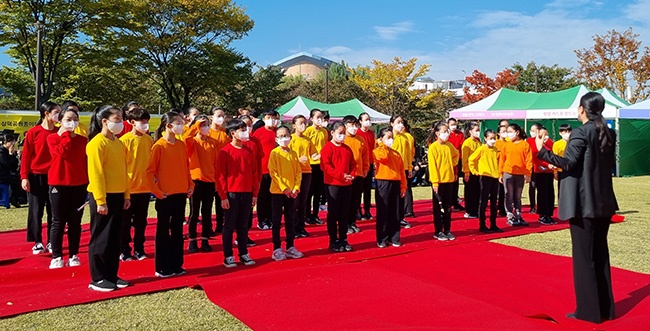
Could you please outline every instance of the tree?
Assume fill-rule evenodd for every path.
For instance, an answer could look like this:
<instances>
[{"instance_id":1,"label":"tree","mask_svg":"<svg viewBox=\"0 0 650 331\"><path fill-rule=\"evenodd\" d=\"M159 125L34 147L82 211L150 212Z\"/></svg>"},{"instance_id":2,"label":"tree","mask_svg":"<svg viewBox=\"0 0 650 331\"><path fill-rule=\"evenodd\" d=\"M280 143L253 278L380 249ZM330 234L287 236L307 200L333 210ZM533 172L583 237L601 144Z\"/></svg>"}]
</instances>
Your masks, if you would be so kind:
<instances>
[{"instance_id":1,"label":"tree","mask_svg":"<svg viewBox=\"0 0 650 331\"><path fill-rule=\"evenodd\" d=\"M3 66L0 70L0 86L11 96L3 98L0 108L5 109L32 109L34 105L34 96L35 84L28 70L23 67L11 67Z\"/></svg>"},{"instance_id":2,"label":"tree","mask_svg":"<svg viewBox=\"0 0 650 331\"><path fill-rule=\"evenodd\" d=\"M41 100L48 100L53 92L55 83L59 77L64 66L77 57L86 53L90 45L81 38L88 29L97 29L103 25L100 21L100 16L117 8L106 1L86 0L16 0L0 2L0 27L0 46L9 46L7 53L21 66L27 68L32 77L32 81L35 81L37 63L36 54L37 43L35 22L40 21L44 23L43 50L43 80Z\"/></svg>"},{"instance_id":3,"label":"tree","mask_svg":"<svg viewBox=\"0 0 650 331\"><path fill-rule=\"evenodd\" d=\"M378 60L372 60L372 67L368 66L360 66L354 69L349 69L350 74L350 79L369 95L371 99L369 103L377 110L393 115L407 113L421 96L421 91L412 90L408 89L414 84L416 78L423 76L428 72L430 65L421 65L416 68L417 58L412 58L407 61L402 61L400 57L395 57L391 63L384 63Z\"/></svg>"},{"instance_id":4,"label":"tree","mask_svg":"<svg viewBox=\"0 0 650 331\"><path fill-rule=\"evenodd\" d=\"M469 103L473 103L481 100L502 88L511 88L517 86L519 73L510 69L506 69L496 74L494 80L478 70L474 70L471 76L467 76L466 79L469 85L464 87L464 95L463 100Z\"/></svg>"},{"instance_id":5,"label":"tree","mask_svg":"<svg viewBox=\"0 0 650 331\"><path fill-rule=\"evenodd\" d=\"M244 56L229 47L231 42L244 36L253 26L253 21L244 13L244 9L229 0L122 0L123 13L106 18L113 23L108 33L93 35L93 40L102 47L105 54L112 52L118 56L115 60L132 66L150 74L155 83L160 87L167 97L169 104L174 107L185 108L189 107L193 98L197 98L203 93L225 93L241 81L241 77L249 74L250 64Z\"/></svg>"},{"instance_id":6,"label":"tree","mask_svg":"<svg viewBox=\"0 0 650 331\"><path fill-rule=\"evenodd\" d=\"M580 84L580 82L573 74L572 68L559 67L557 63L550 67L545 65L537 66L536 62L530 61L525 67L518 63L516 63L511 67L514 71L519 73L516 88L518 91L529 92L551 92L570 88Z\"/></svg>"},{"instance_id":7,"label":"tree","mask_svg":"<svg viewBox=\"0 0 650 331\"><path fill-rule=\"evenodd\" d=\"M579 65L576 76L584 80L592 89L607 88L620 95L625 95L626 90L629 86L632 91L629 101L633 103L637 101L647 99L650 95L650 49L647 45L641 50L641 41L637 40L638 36L630 28L621 33L615 30L611 30L605 36L597 35L593 36L594 46L588 49L575 50Z\"/></svg>"}]
</instances>

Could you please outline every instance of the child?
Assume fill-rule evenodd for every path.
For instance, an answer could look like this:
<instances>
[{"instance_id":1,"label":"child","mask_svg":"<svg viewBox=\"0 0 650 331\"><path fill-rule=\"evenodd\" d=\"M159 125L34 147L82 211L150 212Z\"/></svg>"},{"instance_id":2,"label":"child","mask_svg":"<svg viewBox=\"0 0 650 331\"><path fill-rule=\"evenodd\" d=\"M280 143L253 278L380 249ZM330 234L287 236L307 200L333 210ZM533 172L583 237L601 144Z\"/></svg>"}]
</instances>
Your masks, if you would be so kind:
<instances>
[{"instance_id":1,"label":"child","mask_svg":"<svg viewBox=\"0 0 650 331\"><path fill-rule=\"evenodd\" d=\"M304 133L306 129L306 118L301 115L297 115L292 119L293 134L289 145L290 149L294 151L298 157L302 173L300 191L298 196L295 200L296 205L295 207L297 212L295 220L296 228L296 238L308 237L309 233L305 229L305 223L307 208L308 196L312 175L312 168L309 161L319 157L315 147L310 140L304 137Z\"/></svg>"},{"instance_id":2,"label":"child","mask_svg":"<svg viewBox=\"0 0 650 331\"><path fill-rule=\"evenodd\" d=\"M358 207L361 202L361 197L363 190L364 179L370 169L368 151L365 145L365 140L357 134L360 125L357 118L351 115L343 117L343 122L346 128L346 137L343 144L347 145L352 150L357 167L356 168L355 178L352 183L351 200L352 206L348 220L348 234L357 233L361 232L361 230L356 224Z\"/></svg>"},{"instance_id":3,"label":"child","mask_svg":"<svg viewBox=\"0 0 650 331\"><path fill-rule=\"evenodd\" d=\"M327 203L328 189L326 184L322 184L322 191L320 195L319 211L327 211ZM327 134L327 139L324 141L327 142L332 138L328 135L331 128L330 112L326 110L322 110L323 119L323 123L322 121L323 126L326 130Z\"/></svg>"},{"instance_id":4,"label":"child","mask_svg":"<svg viewBox=\"0 0 650 331\"><path fill-rule=\"evenodd\" d=\"M201 251L206 252L213 251L208 240L211 234L212 228L212 208L216 192L216 176L217 172L218 142L214 139L210 137L210 120L208 116L204 115L198 115L193 120L190 127L184 135L188 155L190 159L190 172L195 188L192 196L190 200L190 217L188 229L189 234L188 253L194 253L199 251L197 243L197 225L200 213L202 230L201 237Z\"/></svg>"},{"instance_id":5,"label":"child","mask_svg":"<svg viewBox=\"0 0 650 331\"><path fill-rule=\"evenodd\" d=\"M176 139L176 135L181 135L185 124L184 118L177 112L166 112L161 118L161 122L155 133L155 142L151 150L150 160L147 169L147 175L151 191L156 197L155 207L157 212L157 223L155 239L155 273L157 277L163 278L185 274L186 272L183 268L183 224L185 217L186 200L193 195L194 183L191 178L186 146L181 140Z\"/></svg>"},{"instance_id":6,"label":"child","mask_svg":"<svg viewBox=\"0 0 650 331\"><path fill-rule=\"evenodd\" d=\"M62 103L61 110L65 111L69 109L79 113L81 110L78 104L74 101L70 100L67 100ZM83 136L87 138L88 134L88 126L81 122L79 122L79 124L75 130L73 132L79 135Z\"/></svg>"},{"instance_id":7,"label":"child","mask_svg":"<svg viewBox=\"0 0 650 331\"><path fill-rule=\"evenodd\" d=\"M49 268L52 269L64 267L64 262L62 257L63 235L67 223L68 248L69 252L68 266L77 266L81 265L78 255L81 236L81 221L83 213L80 207L84 205L87 194L88 174L86 151L87 138L73 133L79 122L79 117L77 112L70 108L62 113L61 126L56 134L47 135L47 143L52 156L51 165L48 172L49 192L53 215L52 225L50 234L52 249L52 258Z\"/></svg>"},{"instance_id":8,"label":"child","mask_svg":"<svg viewBox=\"0 0 650 331\"><path fill-rule=\"evenodd\" d=\"M464 186L465 208L466 212L464 216L466 218L478 218L480 191L480 186L479 177L470 171L468 158L481 146L480 135L480 127L478 123L474 122L469 122L466 127L466 136L462 146L461 154L462 160L462 169L464 176Z\"/></svg>"},{"instance_id":9,"label":"child","mask_svg":"<svg viewBox=\"0 0 650 331\"><path fill-rule=\"evenodd\" d=\"M10 204L17 208L21 207L19 197L23 192L20 186L19 165L19 161L16 141L17 137L13 133L5 132L0 133L0 183L9 186L11 191Z\"/></svg>"},{"instance_id":10,"label":"child","mask_svg":"<svg viewBox=\"0 0 650 331\"><path fill-rule=\"evenodd\" d=\"M492 130L488 129L484 132L485 144L481 146L468 157L468 166L471 173L476 176L480 176L479 223L479 231L483 233L504 232L496 225L497 211L497 198L500 185L498 181L499 175L499 165L498 161L499 155L499 150L495 147L497 140L496 134ZM490 205L490 229L486 225L486 211L489 198Z\"/></svg>"},{"instance_id":11,"label":"child","mask_svg":"<svg viewBox=\"0 0 650 331\"><path fill-rule=\"evenodd\" d=\"M271 178L269 174L268 163L271 151L276 147L276 129L280 122L278 112L274 110L267 110L262 115L264 126L253 133L253 135L259 142L261 146L263 154L262 165L261 171L262 175L258 196L259 197L257 209L258 221L258 228L262 230L267 230L271 229L272 225L271 219L272 215L272 206L270 189L271 183Z\"/></svg>"},{"instance_id":12,"label":"child","mask_svg":"<svg viewBox=\"0 0 650 331\"><path fill-rule=\"evenodd\" d=\"M537 157L538 150L535 142L531 147L533 163L533 172L535 180L535 184L537 191L537 213L539 216L538 222L542 225L552 225L557 223L552 218L555 202L554 183L554 168L547 162L542 160ZM552 150L553 146L553 141L546 136L544 143L547 149ZM538 129L541 130L547 130L543 126Z\"/></svg>"},{"instance_id":13,"label":"child","mask_svg":"<svg viewBox=\"0 0 650 331\"><path fill-rule=\"evenodd\" d=\"M508 140L507 135L507 125L502 125L504 126L499 126L498 131L498 138L495 145L498 151L501 153L504 151L505 145ZM507 215L505 204L505 191L503 185L499 185L498 202L498 206L499 216L506 217Z\"/></svg>"},{"instance_id":14,"label":"child","mask_svg":"<svg viewBox=\"0 0 650 331\"><path fill-rule=\"evenodd\" d=\"M251 135L254 122L252 117L248 115L243 115L238 118L246 124L247 128L247 132L249 136L248 140L242 142L243 145L247 147L253 152L254 158L256 162L257 169L261 169L263 154L261 145L258 139L252 136ZM250 230L253 225L253 206L251 206L251 210L248 223L247 229ZM248 236L247 241L247 246L252 247L257 244ZM257 174L258 178L254 179L260 182L261 180L261 174L258 170ZM235 240L235 244L237 244L237 240Z\"/></svg>"},{"instance_id":15,"label":"child","mask_svg":"<svg viewBox=\"0 0 650 331\"><path fill-rule=\"evenodd\" d=\"M309 139L316 149L317 156L310 160L312 171L312 175L309 192L307 200L307 206L306 223L314 225L320 225L324 223L318 216L320 209L320 203L323 191L324 179L324 174L320 167L321 161L320 155L323 148L327 143L329 139L329 135L326 128L327 125L324 121L322 112L315 108L310 111L310 120L312 125L307 128L304 133L305 138Z\"/></svg>"},{"instance_id":16,"label":"child","mask_svg":"<svg viewBox=\"0 0 650 331\"><path fill-rule=\"evenodd\" d=\"M536 193L537 189L537 171L535 171L535 166L534 162L535 160L535 156L533 158L533 168L531 168L531 178L529 184L529 193L530 209L529 213L533 214L538 212L537 211ZM529 134L530 135L526 140L530 147L532 152L535 145L535 140L537 133L542 127L542 123L536 123L531 126ZM536 155L536 153L532 154Z\"/></svg>"},{"instance_id":17,"label":"child","mask_svg":"<svg viewBox=\"0 0 650 331\"><path fill-rule=\"evenodd\" d=\"M462 146L465 140L465 135L458 127L458 122L455 118L451 117L447 121L447 123L450 133L448 140L458 151L460 154L461 152L460 158L462 161ZM460 204L460 200L458 195L459 187L459 178L457 178L454 183L452 202L453 204L453 209L457 211L463 211L466 209ZM462 162L459 162L457 171L462 173Z\"/></svg>"},{"instance_id":18,"label":"child","mask_svg":"<svg viewBox=\"0 0 650 331\"><path fill-rule=\"evenodd\" d=\"M91 235L88 249L90 272L92 279L89 288L96 291L109 292L119 288L128 287L130 283L118 277L119 261L119 237L123 210L130 208L130 201L129 180L126 163L126 149L116 135L123 130L123 120L121 110L109 105L96 108L92 115L89 132L89 141L86 147L88 162L90 222Z\"/></svg>"},{"instance_id":19,"label":"child","mask_svg":"<svg viewBox=\"0 0 650 331\"><path fill-rule=\"evenodd\" d=\"M134 108L126 112L127 120L132 127L131 131L123 135L120 139L127 151L126 157L127 171L129 176L131 207L124 212L121 230L121 253L120 257L122 261L129 261L134 259L141 260L148 258L144 248L147 219L151 194L146 172L149 162L153 140L150 136L149 126L150 114L142 108ZM132 256L130 242L133 241L133 254ZM133 238L131 234L131 228L133 228Z\"/></svg>"},{"instance_id":20,"label":"child","mask_svg":"<svg viewBox=\"0 0 650 331\"><path fill-rule=\"evenodd\" d=\"M40 108L40 118L36 126L26 131L21 157L20 170L21 186L27 192L28 202L27 242L35 242L32 251L34 255L43 253L46 249L51 250L50 240L49 236L51 231L52 215L50 201L48 193L48 171L51 165L51 156L47 142L47 136L57 133L58 129L55 125L59 120L61 109L58 104L51 102L44 102ZM43 246L42 231L43 208L47 213L47 231L48 239L46 247Z\"/></svg>"},{"instance_id":21,"label":"child","mask_svg":"<svg viewBox=\"0 0 650 331\"><path fill-rule=\"evenodd\" d=\"M378 247L385 248L389 244L398 247L402 245L400 241L400 217L399 208L400 198L404 197L407 186L407 181L402 158L399 153L391 149L393 142L391 127L387 127L380 130L378 137L379 143L377 148L373 151L376 168L376 183L375 198L377 210L376 227L376 237Z\"/></svg>"},{"instance_id":22,"label":"child","mask_svg":"<svg viewBox=\"0 0 650 331\"><path fill-rule=\"evenodd\" d=\"M257 203L257 194L259 190L259 169L256 162L251 162L255 157L253 151L242 143L249 140L249 136L246 124L238 119L233 119L228 123L226 130L231 139L231 143L223 147L219 153L218 160L219 173L217 175L219 195L225 198L220 202L225 212L225 221L222 234L224 257L224 265L228 268L237 266L233 255L233 230L237 232L238 241L237 245L241 262L246 265L251 265L255 264L248 254L247 244L248 232L247 224L252 207Z\"/></svg>"},{"instance_id":23,"label":"child","mask_svg":"<svg viewBox=\"0 0 650 331\"><path fill-rule=\"evenodd\" d=\"M524 182L529 183L533 165L530 146L525 140L525 135L518 124L512 123L507 128L508 141L499 159L499 171L500 173L499 182L504 185L505 195L505 204L507 212L508 224L512 226L528 226L528 222L524 221L521 215L521 197L524 185Z\"/></svg>"},{"instance_id":24,"label":"child","mask_svg":"<svg viewBox=\"0 0 650 331\"><path fill-rule=\"evenodd\" d=\"M291 137L291 132L287 127L281 126L276 131L276 140L278 147L271 151L269 158L269 173L272 180L270 191L272 195L272 233L274 249L271 257L276 261L284 260L286 257L297 258L303 257L303 253L299 252L294 246L295 232L295 215L296 217L295 201L300 192L302 172L297 154L289 148ZM286 241L286 254L282 249L280 235L281 221L284 214Z\"/></svg>"},{"instance_id":25,"label":"child","mask_svg":"<svg viewBox=\"0 0 650 331\"><path fill-rule=\"evenodd\" d=\"M216 149L217 154L226 145L230 144L231 140L225 129L225 111L220 107L214 107L212 110L212 120L210 126L210 137L214 139L217 142ZM222 232L224 220L224 211L221 206L222 197L219 197L217 192L215 192L215 201L216 223L215 232L211 231L210 236L213 237Z\"/></svg>"},{"instance_id":26,"label":"child","mask_svg":"<svg viewBox=\"0 0 650 331\"><path fill-rule=\"evenodd\" d=\"M364 112L360 114L358 119L361 124L360 130L356 134L363 138L368 152L370 168L363 182L363 210L359 207L360 220L370 220L374 218L370 211L371 207L371 192L375 169L374 164L374 157L373 150L375 149L376 141L374 132L371 130L372 124L371 119L369 114Z\"/></svg>"},{"instance_id":27,"label":"child","mask_svg":"<svg viewBox=\"0 0 650 331\"><path fill-rule=\"evenodd\" d=\"M457 177L457 166L459 158L459 151L448 141L449 135L449 130L445 122L438 122L433 128L427 140L428 146L428 155L430 178L432 184L434 212L434 238L441 241L454 240L457 238L450 232L451 222L451 212L454 182ZM444 212L443 214L438 205L442 205Z\"/></svg>"},{"instance_id":28,"label":"child","mask_svg":"<svg viewBox=\"0 0 650 331\"><path fill-rule=\"evenodd\" d=\"M563 157L565 152L566 146L571 134L572 128L569 124L560 124L559 133L562 139L557 140L553 145L552 152L557 155ZM556 171L554 176L558 183L558 202L560 201L559 197L560 193L560 187L563 176L562 175L562 169L558 168L553 165L549 165Z\"/></svg>"},{"instance_id":29,"label":"child","mask_svg":"<svg viewBox=\"0 0 650 331\"><path fill-rule=\"evenodd\" d=\"M330 242L329 249L334 252L352 251L352 246L348 243L347 238L348 222L351 208L354 209L357 207L350 204L351 196L351 186L356 174L356 164L352 150L344 144L346 128L342 122L335 122L332 127L331 135L332 137L331 141L324 146L321 152L321 165L324 175L324 182L328 187L328 201L327 228Z\"/></svg>"},{"instance_id":30,"label":"child","mask_svg":"<svg viewBox=\"0 0 650 331\"><path fill-rule=\"evenodd\" d=\"M415 150L410 138L406 135L406 128L404 119L400 116L393 116L390 120L390 124L393 129L393 133L394 141L392 149L398 152L402 157L404 165L405 173L407 175L407 187L408 185L408 181L412 180L413 161ZM401 199L400 207L401 213L401 218L400 225L405 228L412 228L411 224L405 220L407 205L407 199L409 196L408 186L406 196Z\"/></svg>"}]
</instances>

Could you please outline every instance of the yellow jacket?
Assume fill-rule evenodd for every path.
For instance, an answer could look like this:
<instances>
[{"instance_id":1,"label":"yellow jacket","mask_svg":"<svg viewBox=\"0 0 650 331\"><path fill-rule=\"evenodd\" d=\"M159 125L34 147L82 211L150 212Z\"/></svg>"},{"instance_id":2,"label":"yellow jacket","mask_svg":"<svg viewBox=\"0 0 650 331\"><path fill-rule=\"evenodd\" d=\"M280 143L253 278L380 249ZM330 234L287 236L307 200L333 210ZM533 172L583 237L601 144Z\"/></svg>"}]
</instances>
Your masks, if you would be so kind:
<instances>
[{"instance_id":1,"label":"yellow jacket","mask_svg":"<svg viewBox=\"0 0 650 331\"><path fill-rule=\"evenodd\" d=\"M309 160L305 163L300 163L302 173L310 173L312 172L310 164L311 158L312 155L317 153L316 148L309 139L303 136L299 137L293 134L292 139L288 147L295 152L298 157L306 156Z\"/></svg>"},{"instance_id":2,"label":"yellow jacket","mask_svg":"<svg viewBox=\"0 0 650 331\"><path fill-rule=\"evenodd\" d=\"M441 143L437 141L429 145L428 150L428 165L430 177L433 186L436 187L441 183L451 183L455 181L456 177L456 171L459 158L459 151L448 141L441 144Z\"/></svg>"},{"instance_id":3,"label":"yellow jacket","mask_svg":"<svg viewBox=\"0 0 650 331\"><path fill-rule=\"evenodd\" d=\"M499 178L499 162L498 164L499 150L495 147L490 147L486 145L482 145L468 157L468 163L469 169L472 174L480 176L486 176L494 178Z\"/></svg>"},{"instance_id":4,"label":"yellow jacket","mask_svg":"<svg viewBox=\"0 0 650 331\"><path fill-rule=\"evenodd\" d=\"M270 192L273 194L284 194L284 190L287 189L299 192L302 178L302 173L297 154L292 149L285 150L281 147L278 146L271 151L268 167L271 180Z\"/></svg>"},{"instance_id":5,"label":"yellow jacket","mask_svg":"<svg viewBox=\"0 0 650 331\"><path fill-rule=\"evenodd\" d=\"M126 149L120 140L116 138L112 141L100 133L96 135L93 139L89 141L86 147L86 152L88 159L88 168L89 184L87 190L92 194L98 205L107 204L106 197L108 193L123 193L126 200L130 198L129 179L127 171L126 156Z\"/></svg>"},{"instance_id":6,"label":"yellow jacket","mask_svg":"<svg viewBox=\"0 0 650 331\"><path fill-rule=\"evenodd\" d=\"M135 135L131 132L128 132L120 138L126 149L126 160L127 170L130 181L130 194L143 193L149 193L151 192L148 181L146 171L149 161L153 144L153 139L147 134L141 136Z\"/></svg>"},{"instance_id":7,"label":"yellow jacket","mask_svg":"<svg viewBox=\"0 0 650 331\"><path fill-rule=\"evenodd\" d=\"M317 153L321 153L322 148L326 145L329 140L329 134L326 128L321 127L317 129L313 125L308 127L303 134L303 136L311 141L315 148ZM316 160L310 159L310 164L314 165L322 163L320 159Z\"/></svg>"},{"instance_id":8,"label":"yellow jacket","mask_svg":"<svg viewBox=\"0 0 650 331\"><path fill-rule=\"evenodd\" d=\"M402 157L405 171L412 171L413 167L413 161L415 153L414 142L413 138L410 134L406 133L399 133L394 136L394 141L392 147L392 149L398 152Z\"/></svg>"},{"instance_id":9,"label":"yellow jacket","mask_svg":"<svg viewBox=\"0 0 650 331\"><path fill-rule=\"evenodd\" d=\"M462 171L466 174L470 172L470 169L468 163L469 156L481 146L480 140L475 139L471 137L466 139L465 139L463 143L461 148L462 162Z\"/></svg>"}]
</instances>

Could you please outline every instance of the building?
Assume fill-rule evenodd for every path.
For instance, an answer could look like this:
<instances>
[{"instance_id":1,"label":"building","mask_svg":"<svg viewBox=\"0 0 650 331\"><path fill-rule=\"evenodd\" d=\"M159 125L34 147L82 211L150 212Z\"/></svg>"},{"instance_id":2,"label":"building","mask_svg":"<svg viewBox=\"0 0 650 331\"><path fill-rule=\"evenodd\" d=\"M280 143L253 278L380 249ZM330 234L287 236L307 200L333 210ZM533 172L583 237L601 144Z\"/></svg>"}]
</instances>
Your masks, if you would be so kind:
<instances>
[{"instance_id":1,"label":"building","mask_svg":"<svg viewBox=\"0 0 650 331\"><path fill-rule=\"evenodd\" d=\"M460 99L464 96L464 92L463 88L468 84L465 80L441 80L437 81L429 77L418 77L408 90L420 90L431 91L436 89L440 89L444 91L448 91L454 93L456 98Z\"/></svg>"},{"instance_id":2,"label":"building","mask_svg":"<svg viewBox=\"0 0 650 331\"><path fill-rule=\"evenodd\" d=\"M275 62L273 65L282 68L284 71L285 76L301 76L307 80L314 79L320 72L333 63L331 60L305 52L300 52Z\"/></svg>"}]
</instances>

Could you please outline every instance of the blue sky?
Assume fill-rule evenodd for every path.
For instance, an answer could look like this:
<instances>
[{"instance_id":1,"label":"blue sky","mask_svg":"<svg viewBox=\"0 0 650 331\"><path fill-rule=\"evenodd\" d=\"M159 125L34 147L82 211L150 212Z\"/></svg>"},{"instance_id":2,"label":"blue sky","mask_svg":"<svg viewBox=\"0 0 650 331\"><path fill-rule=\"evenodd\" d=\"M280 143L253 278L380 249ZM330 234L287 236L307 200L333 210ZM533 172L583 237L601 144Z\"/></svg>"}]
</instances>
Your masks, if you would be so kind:
<instances>
[{"instance_id":1,"label":"blue sky","mask_svg":"<svg viewBox=\"0 0 650 331\"><path fill-rule=\"evenodd\" d=\"M432 65L428 75L435 79L459 79L476 68L491 76L516 62L524 64L530 61L548 65L557 64L574 68L578 65L573 50L591 47L593 34L604 34L613 28L622 31L631 26L646 46L650 46L650 27L647 16L650 11L650 0L618 1L559 0L549 1L466 0L462 1L414 0L409 1L383 0L331 0L325 1L273 0L238 0L237 4L244 6L248 15L255 21L255 26L247 36L232 45L260 65L265 66L299 51L305 51L337 61L343 60L352 66L367 65L374 59L389 61L396 55L405 59L416 57L420 63ZM0 65L9 64L8 56L1 55Z\"/></svg>"}]
</instances>

